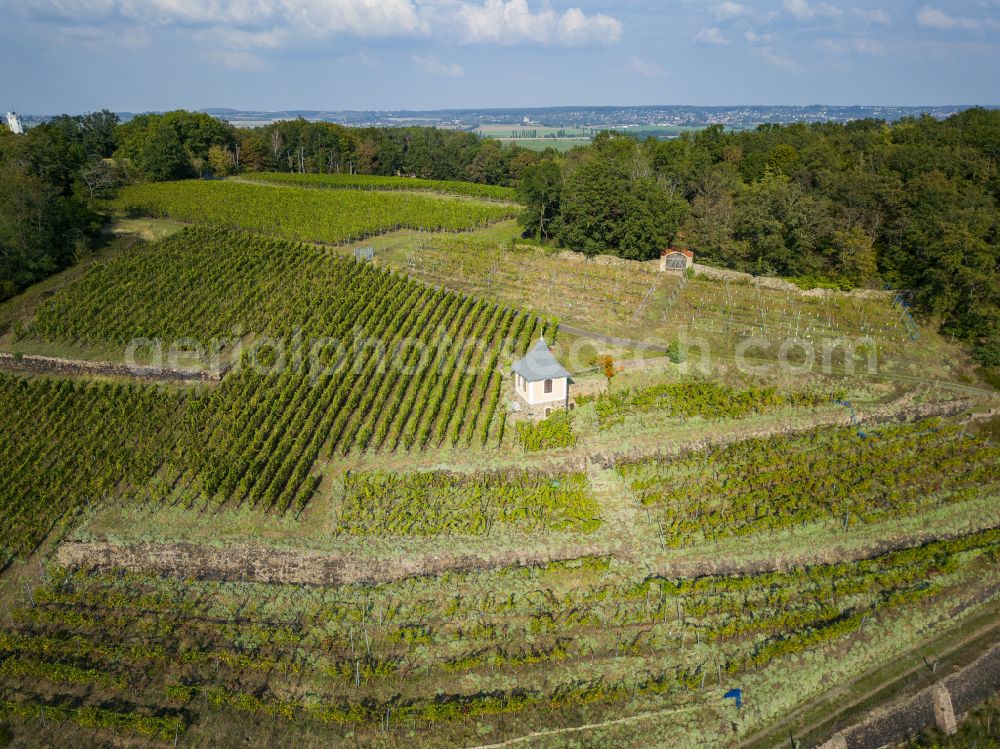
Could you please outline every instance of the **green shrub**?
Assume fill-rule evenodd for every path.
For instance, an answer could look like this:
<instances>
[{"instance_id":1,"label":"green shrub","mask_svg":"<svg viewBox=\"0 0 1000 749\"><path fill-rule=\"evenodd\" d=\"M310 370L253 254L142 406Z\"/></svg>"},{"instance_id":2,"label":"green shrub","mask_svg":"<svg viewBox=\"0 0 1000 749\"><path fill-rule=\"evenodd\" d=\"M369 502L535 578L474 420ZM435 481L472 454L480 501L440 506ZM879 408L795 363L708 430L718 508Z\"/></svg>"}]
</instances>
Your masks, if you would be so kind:
<instances>
[{"instance_id":1,"label":"green shrub","mask_svg":"<svg viewBox=\"0 0 1000 749\"><path fill-rule=\"evenodd\" d=\"M572 429L572 424L569 412L564 410L558 410L542 421L535 423L522 422L517 424L517 435L519 443L528 451L539 451L549 449L555 449L574 446L576 442Z\"/></svg>"},{"instance_id":2,"label":"green shrub","mask_svg":"<svg viewBox=\"0 0 1000 749\"><path fill-rule=\"evenodd\" d=\"M671 342L668 348L667 355L671 362L675 364L680 364L686 362L688 357L687 347L682 344L678 339Z\"/></svg>"},{"instance_id":3,"label":"green shrub","mask_svg":"<svg viewBox=\"0 0 1000 749\"><path fill-rule=\"evenodd\" d=\"M975 346L973 352L976 359L983 365L987 367L1000 367L1000 336L993 336L986 339Z\"/></svg>"}]
</instances>

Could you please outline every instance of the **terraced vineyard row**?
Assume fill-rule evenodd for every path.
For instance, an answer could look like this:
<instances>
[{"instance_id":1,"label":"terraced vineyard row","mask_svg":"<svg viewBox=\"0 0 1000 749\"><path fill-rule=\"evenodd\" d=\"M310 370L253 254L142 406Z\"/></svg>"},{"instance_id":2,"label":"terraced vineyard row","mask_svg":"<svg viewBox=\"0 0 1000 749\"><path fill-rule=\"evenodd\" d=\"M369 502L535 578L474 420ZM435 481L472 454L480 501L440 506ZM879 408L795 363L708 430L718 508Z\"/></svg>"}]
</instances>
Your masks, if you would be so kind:
<instances>
[{"instance_id":1,"label":"terraced vineyard row","mask_svg":"<svg viewBox=\"0 0 1000 749\"><path fill-rule=\"evenodd\" d=\"M389 271L338 256L325 250L237 232L191 228L140 253L121 257L93 271L46 302L29 333L53 340L79 340L123 344L134 336L164 339L164 348L181 339L212 349L211 338L226 337L240 366L217 388L190 398L178 436L157 479L148 488L153 500L234 500L283 509L304 506L317 483L308 473L322 451L415 449L428 446L483 444L502 430L500 364L516 352L523 352L544 326L536 317L419 284ZM231 339L235 327L246 339Z\"/></svg>"},{"instance_id":2,"label":"terraced vineyard row","mask_svg":"<svg viewBox=\"0 0 1000 749\"><path fill-rule=\"evenodd\" d=\"M249 172L242 175L240 179L263 183L326 188L383 191L427 191L504 202L515 202L516 198L514 188L466 182L414 178L365 175L300 173Z\"/></svg>"},{"instance_id":3,"label":"terraced vineyard row","mask_svg":"<svg viewBox=\"0 0 1000 749\"><path fill-rule=\"evenodd\" d=\"M317 190L222 181L189 181L140 184L123 188L112 204L113 208L133 216L168 217L177 220L227 228L251 230L295 240L334 244L354 241L402 228L424 229L434 231L463 231L481 228L516 215L517 206L398 192L372 191Z\"/></svg>"},{"instance_id":4,"label":"terraced vineyard row","mask_svg":"<svg viewBox=\"0 0 1000 749\"><path fill-rule=\"evenodd\" d=\"M439 745L466 745L676 705L714 708L727 685L745 683L756 673L787 670L790 657L837 648L840 655L877 644L883 658L886 633L948 620L956 596L974 596L996 584L1000 532L992 531L860 561L750 576L681 580L639 576L604 558L447 576L447 585L426 577L392 583L327 588L179 580L119 572L95 574L51 568L48 582L10 616L15 626L0 635L0 710L15 720L32 720L41 704L132 714L135 727L122 724L118 730L159 733L173 727L193 745L213 744L234 718L240 721L242 737L264 737L278 723L302 745L405 746L418 737ZM796 661L801 687L815 682L815 660ZM83 736L103 729L97 723L80 730Z\"/></svg>"},{"instance_id":5,"label":"terraced vineyard row","mask_svg":"<svg viewBox=\"0 0 1000 749\"><path fill-rule=\"evenodd\" d=\"M386 474L382 473L351 473L345 479L344 497L340 507L337 523L338 532L362 535L397 535L414 536L467 535L488 536L503 535L512 531L533 532L563 531L588 534L600 527L599 508L584 473L553 475L518 472L498 472L481 475L455 476L443 473Z\"/></svg>"},{"instance_id":6,"label":"terraced vineyard row","mask_svg":"<svg viewBox=\"0 0 1000 749\"><path fill-rule=\"evenodd\" d=\"M731 331L739 334L778 338L797 336L812 340L845 336L870 336L879 339L907 340L906 332L891 304L891 295L882 295L873 299L835 295L808 296L792 291L775 291L747 282L724 282L696 279L678 303L677 311L683 315L698 309L700 315L690 317L694 332L714 332Z\"/></svg>"},{"instance_id":7,"label":"terraced vineyard row","mask_svg":"<svg viewBox=\"0 0 1000 749\"><path fill-rule=\"evenodd\" d=\"M0 373L0 502L0 569L15 557L30 554L53 528L68 521L74 512L124 486L144 480L156 469L182 399L179 395L147 387L101 383L87 385L74 382L40 379L28 380Z\"/></svg>"},{"instance_id":8,"label":"terraced vineyard row","mask_svg":"<svg viewBox=\"0 0 1000 749\"><path fill-rule=\"evenodd\" d=\"M27 335L48 340L124 345L139 337L163 339L166 345L183 338L194 338L206 349L213 338L229 341L253 334L290 338L296 330L304 336L317 335L337 308L337 296L353 277L376 279L383 275L327 250L249 234L218 229L190 227L151 246L141 246L90 269L86 275L41 305Z\"/></svg>"},{"instance_id":9,"label":"terraced vineyard row","mask_svg":"<svg viewBox=\"0 0 1000 749\"><path fill-rule=\"evenodd\" d=\"M941 424L938 420L926 420L913 424L888 426L861 437L854 428L822 428L801 435L757 438L677 458L652 458L618 466L618 470L646 507L654 511L666 543L674 547L720 538L773 531L809 522L828 521L844 525L877 522L900 514L912 514L946 503L957 503L1000 489L1000 447L984 438L966 434L962 426Z\"/></svg>"},{"instance_id":10,"label":"terraced vineyard row","mask_svg":"<svg viewBox=\"0 0 1000 749\"><path fill-rule=\"evenodd\" d=\"M783 407L811 407L829 403L839 395L815 391L779 392L775 387L751 387L739 390L719 382L693 382L671 383L644 388L620 390L576 398L578 406L594 401L601 430L623 422L628 415L654 413L669 418L737 419Z\"/></svg>"},{"instance_id":11,"label":"terraced vineyard row","mask_svg":"<svg viewBox=\"0 0 1000 749\"><path fill-rule=\"evenodd\" d=\"M580 255L575 262L551 255L537 248L501 246L493 242L437 235L421 237L418 247L394 250L379 257L394 268L432 283L444 283L450 287L503 303L523 305L529 299L531 305L584 327L626 335L635 315L656 281L658 294L667 294L678 282L678 277L670 275L657 278L657 274L645 266L626 268L594 262L584 262Z\"/></svg>"}]
</instances>

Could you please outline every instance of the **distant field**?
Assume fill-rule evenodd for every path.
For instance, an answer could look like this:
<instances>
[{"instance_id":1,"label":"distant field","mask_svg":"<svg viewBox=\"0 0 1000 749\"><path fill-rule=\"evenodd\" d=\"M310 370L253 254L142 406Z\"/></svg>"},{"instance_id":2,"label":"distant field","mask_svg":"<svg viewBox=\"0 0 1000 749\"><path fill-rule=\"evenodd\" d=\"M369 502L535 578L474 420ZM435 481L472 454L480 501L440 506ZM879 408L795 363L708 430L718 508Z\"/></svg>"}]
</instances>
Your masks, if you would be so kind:
<instances>
[{"instance_id":1,"label":"distant field","mask_svg":"<svg viewBox=\"0 0 1000 749\"><path fill-rule=\"evenodd\" d=\"M618 125L611 125L599 127L552 127L537 125L493 125L487 124L479 127L474 131L485 137L493 138L509 144L515 144L523 148L540 151L550 147L563 152L590 143L594 135L603 130L610 130L633 135L640 139L651 138L674 138L686 133L695 133L705 129L705 126L682 125L644 125L640 126Z\"/></svg>"},{"instance_id":2,"label":"distant field","mask_svg":"<svg viewBox=\"0 0 1000 749\"><path fill-rule=\"evenodd\" d=\"M587 128L560 128L530 125L482 125L474 131L485 137L493 138L507 144L514 144L530 150L541 151L551 147L563 153L577 146L587 145L598 131Z\"/></svg>"},{"instance_id":3,"label":"distant field","mask_svg":"<svg viewBox=\"0 0 1000 749\"><path fill-rule=\"evenodd\" d=\"M501 125L483 124L475 132L485 136L497 138L514 138L525 137L529 133L534 133L537 137L556 136L568 138L579 137L588 139L597 133L600 129L566 127L562 128L537 125Z\"/></svg>"},{"instance_id":4,"label":"distant field","mask_svg":"<svg viewBox=\"0 0 1000 749\"><path fill-rule=\"evenodd\" d=\"M515 144L523 148L535 151L542 151L551 148L561 152L565 152L579 146L585 146L592 141L588 138L529 138L507 139L500 138L501 141L508 144Z\"/></svg>"},{"instance_id":5,"label":"distant field","mask_svg":"<svg viewBox=\"0 0 1000 749\"><path fill-rule=\"evenodd\" d=\"M310 174L255 172L249 172L241 175L240 180L284 185L383 191L423 191L505 202L515 202L515 192L513 188L466 182L382 176L334 174Z\"/></svg>"},{"instance_id":6,"label":"distant field","mask_svg":"<svg viewBox=\"0 0 1000 749\"><path fill-rule=\"evenodd\" d=\"M112 203L113 208L129 216L161 217L228 228L252 230L296 240L336 244L355 240L405 227L436 231L464 231L483 227L516 215L518 207L493 203L402 192L343 190L320 190L227 181L191 181L141 184L124 188Z\"/></svg>"}]
</instances>

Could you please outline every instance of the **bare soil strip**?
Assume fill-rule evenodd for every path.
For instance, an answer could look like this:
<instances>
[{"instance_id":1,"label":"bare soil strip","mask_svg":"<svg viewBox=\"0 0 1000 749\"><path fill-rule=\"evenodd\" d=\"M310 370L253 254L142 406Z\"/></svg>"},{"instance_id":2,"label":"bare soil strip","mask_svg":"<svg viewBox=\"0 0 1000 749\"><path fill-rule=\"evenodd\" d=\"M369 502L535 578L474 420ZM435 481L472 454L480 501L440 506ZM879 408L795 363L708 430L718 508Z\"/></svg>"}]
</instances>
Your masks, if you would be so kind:
<instances>
[{"instance_id":1,"label":"bare soil strip","mask_svg":"<svg viewBox=\"0 0 1000 749\"><path fill-rule=\"evenodd\" d=\"M347 553L328 554L291 549L281 549L254 542L240 543L219 547L187 542L140 542L124 545L108 542L68 542L61 543L56 554L57 561L64 566L96 570L124 569L136 572L150 572L185 578L231 582L251 582L323 586L363 583L371 584L444 573L487 570L510 566L524 566L581 558L605 550L583 545L554 550L550 553L509 551L485 556L434 554L379 559Z\"/></svg>"},{"instance_id":2,"label":"bare soil strip","mask_svg":"<svg viewBox=\"0 0 1000 749\"><path fill-rule=\"evenodd\" d=\"M632 723L680 713L695 709L701 706L685 706L638 714L601 722L534 732L526 735L498 743L476 746L469 749L501 749L544 737L565 734L580 733L616 725Z\"/></svg>"},{"instance_id":3,"label":"bare soil strip","mask_svg":"<svg viewBox=\"0 0 1000 749\"><path fill-rule=\"evenodd\" d=\"M560 323L558 327L560 332L566 333L612 345L628 348L646 350L660 352L664 353L668 351L667 347L663 345L640 341L608 335L575 327L567 324Z\"/></svg>"},{"instance_id":4,"label":"bare soil strip","mask_svg":"<svg viewBox=\"0 0 1000 749\"><path fill-rule=\"evenodd\" d=\"M121 377L159 381L175 381L179 382L206 381L216 382L221 380L230 368L228 364L217 370L191 370L160 367L135 367L122 363L75 360L37 355L16 355L0 352L0 368L37 374L68 375L91 375Z\"/></svg>"},{"instance_id":5,"label":"bare soil strip","mask_svg":"<svg viewBox=\"0 0 1000 749\"><path fill-rule=\"evenodd\" d=\"M122 544L106 541L66 541L57 548L56 559L63 566L97 570L123 569L164 574L178 577L233 582L252 582L309 585L332 585L387 582L412 577L454 572L486 571L511 566L524 566L576 559L593 555L624 555L618 543L614 547L582 544L529 552L514 550L473 555L451 555L444 553L414 554L391 558L376 558L349 553L326 553L273 547L255 542L236 543L219 546L187 542L141 542ZM673 560L659 566L656 572L665 576L691 578L706 576L784 571L797 567L867 559L896 550L964 535L960 532L934 534L921 532L848 549L810 548L787 554L776 548L774 559L721 561L709 553L691 550L691 562Z\"/></svg>"}]
</instances>

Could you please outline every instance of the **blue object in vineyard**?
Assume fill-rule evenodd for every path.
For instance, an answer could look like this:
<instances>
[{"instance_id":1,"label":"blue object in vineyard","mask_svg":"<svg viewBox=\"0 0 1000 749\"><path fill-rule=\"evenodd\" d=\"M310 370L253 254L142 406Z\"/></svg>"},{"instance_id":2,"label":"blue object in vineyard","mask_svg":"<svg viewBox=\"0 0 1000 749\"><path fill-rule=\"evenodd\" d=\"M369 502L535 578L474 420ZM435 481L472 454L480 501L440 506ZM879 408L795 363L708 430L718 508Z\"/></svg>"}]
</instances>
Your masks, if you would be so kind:
<instances>
[{"instance_id":1,"label":"blue object in vineyard","mask_svg":"<svg viewBox=\"0 0 1000 749\"><path fill-rule=\"evenodd\" d=\"M724 695L724 699L735 699L735 705L739 710L742 706L743 702L742 697L742 693L741 689L736 688L729 691Z\"/></svg>"},{"instance_id":2,"label":"blue object in vineyard","mask_svg":"<svg viewBox=\"0 0 1000 749\"><path fill-rule=\"evenodd\" d=\"M868 434L860 428L860 424L855 411L851 402L847 401L835 400L834 404L843 406L849 409L851 417L851 426L856 428L858 436L862 439L868 439Z\"/></svg>"}]
</instances>

